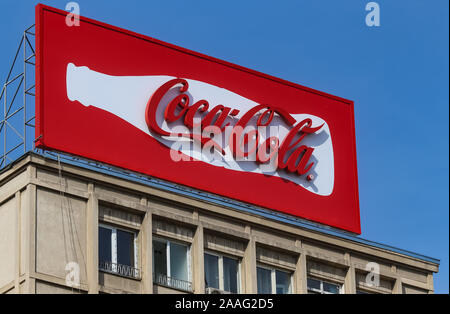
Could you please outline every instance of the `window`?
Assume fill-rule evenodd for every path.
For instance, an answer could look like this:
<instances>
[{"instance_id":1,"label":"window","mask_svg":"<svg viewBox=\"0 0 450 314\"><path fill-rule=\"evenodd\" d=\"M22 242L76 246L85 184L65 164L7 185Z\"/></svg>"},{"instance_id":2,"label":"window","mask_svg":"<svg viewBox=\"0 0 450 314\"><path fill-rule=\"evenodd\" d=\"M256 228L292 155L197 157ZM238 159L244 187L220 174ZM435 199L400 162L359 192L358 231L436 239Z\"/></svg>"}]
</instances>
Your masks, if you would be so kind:
<instances>
[{"instance_id":1,"label":"window","mask_svg":"<svg viewBox=\"0 0 450 314\"><path fill-rule=\"evenodd\" d=\"M99 268L103 271L118 274L124 276L136 278L140 277L139 271L137 267L136 233L127 231L106 225L99 225Z\"/></svg>"},{"instance_id":2,"label":"window","mask_svg":"<svg viewBox=\"0 0 450 314\"><path fill-rule=\"evenodd\" d=\"M263 294L271 294L272 292L272 274L271 270L259 267L257 267L257 285L258 293Z\"/></svg>"},{"instance_id":3,"label":"window","mask_svg":"<svg viewBox=\"0 0 450 314\"><path fill-rule=\"evenodd\" d=\"M205 284L206 288L213 288L234 293L239 293L240 286L239 273L240 275L239 269L240 265L239 260L225 256L212 253L205 253L204 256L205 280Z\"/></svg>"},{"instance_id":4,"label":"window","mask_svg":"<svg viewBox=\"0 0 450 314\"><path fill-rule=\"evenodd\" d=\"M205 276L205 284L206 288L212 287L213 288L219 289L220 288L219 279L219 257L214 255L209 254L205 254L204 262Z\"/></svg>"},{"instance_id":5,"label":"window","mask_svg":"<svg viewBox=\"0 0 450 314\"><path fill-rule=\"evenodd\" d=\"M190 280L190 261L189 263L190 258L189 245L162 239L155 239L153 242L153 261L154 283L186 291L192 291L192 286Z\"/></svg>"},{"instance_id":6,"label":"window","mask_svg":"<svg viewBox=\"0 0 450 314\"><path fill-rule=\"evenodd\" d=\"M310 278L308 278L307 283L308 289L308 293L311 294L340 294L341 292L341 286L338 284L331 283L316 279Z\"/></svg>"},{"instance_id":7,"label":"window","mask_svg":"<svg viewBox=\"0 0 450 314\"><path fill-rule=\"evenodd\" d=\"M239 261L235 259L223 256L222 260L223 264L223 278L224 290L227 291L234 293L239 293L240 284L239 275L240 275L239 268Z\"/></svg>"},{"instance_id":8,"label":"window","mask_svg":"<svg viewBox=\"0 0 450 314\"><path fill-rule=\"evenodd\" d=\"M287 294L291 293L290 289L291 283L291 275L287 273L282 271L277 270L275 271L276 277L276 294Z\"/></svg>"},{"instance_id":9,"label":"window","mask_svg":"<svg viewBox=\"0 0 450 314\"><path fill-rule=\"evenodd\" d=\"M288 294L292 293L291 289L292 283L292 276L290 272L283 271L276 269L257 266L257 288L259 294Z\"/></svg>"}]
</instances>

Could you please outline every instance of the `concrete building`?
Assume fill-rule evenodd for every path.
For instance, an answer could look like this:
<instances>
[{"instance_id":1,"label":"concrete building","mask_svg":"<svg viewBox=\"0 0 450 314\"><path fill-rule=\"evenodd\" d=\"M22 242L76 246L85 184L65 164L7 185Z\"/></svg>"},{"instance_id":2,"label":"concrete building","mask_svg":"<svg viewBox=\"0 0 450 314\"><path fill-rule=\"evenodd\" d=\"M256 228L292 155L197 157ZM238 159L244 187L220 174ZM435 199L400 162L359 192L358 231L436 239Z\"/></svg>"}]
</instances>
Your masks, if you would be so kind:
<instances>
[{"instance_id":1,"label":"concrete building","mask_svg":"<svg viewBox=\"0 0 450 314\"><path fill-rule=\"evenodd\" d=\"M0 172L0 293L266 293L433 293L433 273L438 272L439 261L367 241L352 236L286 222L250 212L245 206L203 193L154 180L140 181L68 162L64 162L34 153L28 153ZM78 277L80 285L74 287Z\"/></svg>"}]
</instances>

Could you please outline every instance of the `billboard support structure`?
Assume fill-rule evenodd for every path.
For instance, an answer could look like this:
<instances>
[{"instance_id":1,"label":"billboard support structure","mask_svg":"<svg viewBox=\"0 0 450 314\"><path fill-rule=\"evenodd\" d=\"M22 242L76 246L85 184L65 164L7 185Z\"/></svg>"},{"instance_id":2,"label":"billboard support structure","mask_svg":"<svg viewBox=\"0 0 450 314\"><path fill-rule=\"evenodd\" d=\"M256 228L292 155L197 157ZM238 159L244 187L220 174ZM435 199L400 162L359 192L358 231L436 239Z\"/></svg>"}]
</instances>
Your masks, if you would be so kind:
<instances>
[{"instance_id":1,"label":"billboard support structure","mask_svg":"<svg viewBox=\"0 0 450 314\"><path fill-rule=\"evenodd\" d=\"M8 74L0 92L0 106L3 107L0 111L0 169L3 168L23 154L30 150L34 150L34 133L35 105L34 101L35 95L35 77L34 73L35 63L35 51L34 40L35 34L34 29L35 25L32 25L24 31Z\"/></svg>"}]
</instances>

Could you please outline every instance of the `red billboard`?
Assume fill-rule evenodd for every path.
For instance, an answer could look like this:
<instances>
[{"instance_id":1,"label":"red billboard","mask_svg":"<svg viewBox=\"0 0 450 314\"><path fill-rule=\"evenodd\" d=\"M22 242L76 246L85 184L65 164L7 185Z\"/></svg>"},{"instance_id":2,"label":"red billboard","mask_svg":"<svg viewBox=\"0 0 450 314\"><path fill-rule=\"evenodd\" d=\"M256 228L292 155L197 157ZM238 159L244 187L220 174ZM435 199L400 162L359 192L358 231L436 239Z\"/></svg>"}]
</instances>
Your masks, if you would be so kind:
<instances>
[{"instance_id":1,"label":"red billboard","mask_svg":"<svg viewBox=\"0 0 450 314\"><path fill-rule=\"evenodd\" d=\"M81 16L79 25L66 24L67 12L39 4L36 8L36 129L37 147L64 152L152 176L359 234L360 227L353 102L141 35Z\"/></svg>"}]
</instances>

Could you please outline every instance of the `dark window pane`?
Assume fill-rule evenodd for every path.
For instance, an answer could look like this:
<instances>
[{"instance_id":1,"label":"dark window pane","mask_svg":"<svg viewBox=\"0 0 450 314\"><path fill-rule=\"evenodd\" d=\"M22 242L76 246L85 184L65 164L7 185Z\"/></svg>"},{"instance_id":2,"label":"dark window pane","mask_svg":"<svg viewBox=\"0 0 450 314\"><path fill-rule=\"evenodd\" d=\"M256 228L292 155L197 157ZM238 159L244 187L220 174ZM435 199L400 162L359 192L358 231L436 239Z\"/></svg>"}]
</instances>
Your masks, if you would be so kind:
<instances>
[{"instance_id":1,"label":"dark window pane","mask_svg":"<svg viewBox=\"0 0 450 314\"><path fill-rule=\"evenodd\" d=\"M313 279L309 278L308 277L307 282L308 289L315 289L320 290L320 281Z\"/></svg>"},{"instance_id":2,"label":"dark window pane","mask_svg":"<svg viewBox=\"0 0 450 314\"><path fill-rule=\"evenodd\" d=\"M257 289L259 294L270 294L273 292L272 291L271 270L266 269L258 267L257 268Z\"/></svg>"},{"instance_id":3,"label":"dark window pane","mask_svg":"<svg viewBox=\"0 0 450 314\"><path fill-rule=\"evenodd\" d=\"M237 260L226 257L223 257L224 286L224 290L227 291L234 293L238 293L238 268L239 264Z\"/></svg>"},{"instance_id":4,"label":"dark window pane","mask_svg":"<svg viewBox=\"0 0 450 314\"><path fill-rule=\"evenodd\" d=\"M154 268L154 272L156 276L162 275L167 276L167 250L166 243L157 241L153 241L153 254Z\"/></svg>"},{"instance_id":5,"label":"dark window pane","mask_svg":"<svg viewBox=\"0 0 450 314\"><path fill-rule=\"evenodd\" d=\"M323 288L325 292L327 292L335 294L339 294L339 287L338 285L325 282L323 284Z\"/></svg>"},{"instance_id":6,"label":"dark window pane","mask_svg":"<svg viewBox=\"0 0 450 314\"><path fill-rule=\"evenodd\" d=\"M170 277L181 280L188 281L188 269L187 258L188 248L186 245L182 245L171 242L170 245L170 270L171 274Z\"/></svg>"},{"instance_id":7,"label":"dark window pane","mask_svg":"<svg viewBox=\"0 0 450 314\"><path fill-rule=\"evenodd\" d=\"M218 257L213 255L207 254L204 255L205 261L204 260L205 274L205 283L206 287L210 287L218 289L219 287L219 272Z\"/></svg>"},{"instance_id":8,"label":"dark window pane","mask_svg":"<svg viewBox=\"0 0 450 314\"><path fill-rule=\"evenodd\" d=\"M291 275L288 273L281 271L276 270L276 293L279 294L286 294L290 293L291 279Z\"/></svg>"},{"instance_id":9,"label":"dark window pane","mask_svg":"<svg viewBox=\"0 0 450 314\"><path fill-rule=\"evenodd\" d=\"M100 227L99 228L99 262L110 262L112 261L111 254L112 249L111 248L111 240L112 230L106 228Z\"/></svg>"},{"instance_id":10,"label":"dark window pane","mask_svg":"<svg viewBox=\"0 0 450 314\"><path fill-rule=\"evenodd\" d=\"M126 232L121 230L117 230L117 263L122 265L126 265L134 268L134 233Z\"/></svg>"}]
</instances>

